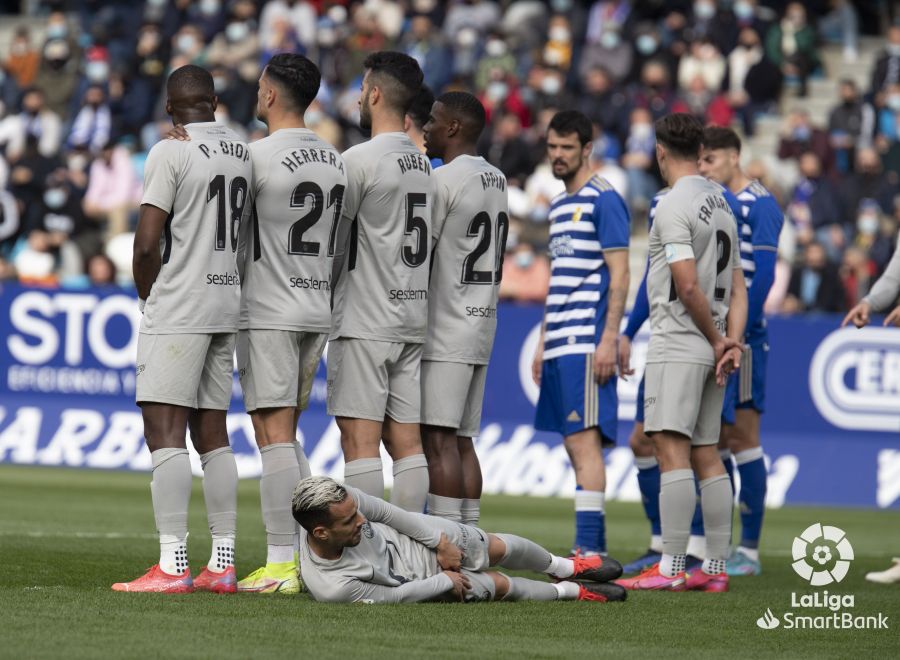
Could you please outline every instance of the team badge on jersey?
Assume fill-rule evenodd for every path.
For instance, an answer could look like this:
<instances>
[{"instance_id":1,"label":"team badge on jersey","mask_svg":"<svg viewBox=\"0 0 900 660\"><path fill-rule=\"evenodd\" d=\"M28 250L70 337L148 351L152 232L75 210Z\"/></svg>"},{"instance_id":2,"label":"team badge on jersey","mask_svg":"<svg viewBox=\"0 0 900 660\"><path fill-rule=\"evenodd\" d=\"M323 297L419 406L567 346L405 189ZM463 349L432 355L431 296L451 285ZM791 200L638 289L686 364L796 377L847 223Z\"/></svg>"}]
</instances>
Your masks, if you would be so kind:
<instances>
[{"instance_id":1,"label":"team badge on jersey","mask_svg":"<svg viewBox=\"0 0 900 660\"><path fill-rule=\"evenodd\" d=\"M582 207L578 206L573 214L571 222L575 223L579 222L582 216Z\"/></svg>"}]
</instances>

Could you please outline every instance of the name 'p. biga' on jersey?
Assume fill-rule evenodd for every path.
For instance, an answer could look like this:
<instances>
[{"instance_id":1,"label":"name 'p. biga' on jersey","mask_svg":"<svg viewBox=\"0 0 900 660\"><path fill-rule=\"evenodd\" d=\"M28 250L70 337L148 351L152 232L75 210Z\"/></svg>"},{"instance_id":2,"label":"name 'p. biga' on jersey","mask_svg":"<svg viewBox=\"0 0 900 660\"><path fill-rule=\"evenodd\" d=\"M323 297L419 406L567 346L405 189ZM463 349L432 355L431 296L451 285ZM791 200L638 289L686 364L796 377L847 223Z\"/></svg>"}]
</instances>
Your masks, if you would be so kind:
<instances>
[{"instance_id":1,"label":"name 'p. biga' on jersey","mask_svg":"<svg viewBox=\"0 0 900 660\"><path fill-rule=\"evenodd\" d=\"M583 187L573 194L562 193L552 201L549 216L551 224L549 250L551 258L551 280L546 305L543 359L548 360L565 355L593 353L603 331L606 316L609 273L603 254L604 250L627 249L629 242L629 215L623 199L604 178L593 176Z\"/></svg>"}]
</instances>

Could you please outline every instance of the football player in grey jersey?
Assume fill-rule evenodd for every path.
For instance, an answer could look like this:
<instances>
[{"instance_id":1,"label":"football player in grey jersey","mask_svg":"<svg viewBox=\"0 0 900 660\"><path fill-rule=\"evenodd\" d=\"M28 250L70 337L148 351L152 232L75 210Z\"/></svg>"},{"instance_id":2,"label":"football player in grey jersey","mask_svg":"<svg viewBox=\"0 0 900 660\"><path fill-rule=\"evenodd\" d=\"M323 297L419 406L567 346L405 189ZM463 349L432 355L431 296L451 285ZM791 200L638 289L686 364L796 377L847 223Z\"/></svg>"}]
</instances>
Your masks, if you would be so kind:
<instances>
[{"instance_id":1,"label":"football player in grey jersey","mask_svg":"<svg viewBox=\"0 0 900 660\"><path fill-rule=\"evenodd\" d=\"M732 496L730 482L717 449L725 384L729 373L739 367L747 312L747 294L741 265L736 221L719 185L699 175L697 166L704 128L695 117L685 114L673 114L656 121L656 153L661 173L671 189L659 202L650 236L650 266L647 282L650 305L651 337L645 374L645 432L653 438L661 474L660 507L663 547L662 560L635 578L619 581L625 588L682 591L689 589L710 592L728 591L725 563L730 551ZM694 476L698 479L707 547L702 570L685 573L685 559L691 521L696 504Z\"/></svg>"},{"instance_id":2,"label":"football player in grey jersey","mask_svg":"<svg viewBox=\"0 0 900 660\"><path fill-rule=\"evenodd\" d=\"M237 471L226 428L226 415L231 399L234 344L240 305L240 281L237 262L238 232L246 211L252 174L249 149L231 130L215 121L216 99L211 75L200 67L189 65L177 69L168 79L166 109L175 123L183 124L193 140L189 142L163 141L152 147L146 163L144 193L134 243L133 271L143 313L137 352L136 399L142 410L144 430L153 465L151 492L161 549L159 563L137 581L113 584L113 590L182 593L200 589L219 592L235 592L234 543L236 524ZM187 563L187 519L192 477L185 436L187 425L203 466L205 499L212 538L212 557L202 573L192 580Z\"/></svg>"},{"instance_id":3,"label":"football player in grey jersey","mask_svg":"<svg viewBox=\"0 0 900 660\"><path fill-rule=\"evenodd\" d=\"M429 465L430 489L428 497L428 513L475 526L479 519L482 477L472 438L479 433L486 372L496 330L497 301L508 226L507 182L503 174L477 154L476 144L485 125L485 111L479 100L467 92L448 92L434 102L429 119L424 128L427 156L441 159L444 165L435 172L436 189L433 210L433 250L429 296L428 332L421 366L423 442Z\"/></svg>"},{"instance_id":4,"label":"football player in grey jersey","mask_svg":"<svg viewBox=\"0 0 900 660\"><path fill-rule=\"evenodd\" d=\"M422 72L415 60L399 52L376 52L366 58L360 105L360 126L372 130L372 139L348 150L344 155L348 178L335 263L333 319L328 354L327 393L329 414L333 414L340 429L346 482L372 495L382 496L384 485L380 455L381 438L393 460L394 484L391 501L409 510L422 511L428 489L428 472L420 437L420 364L427 320L428 272L431 241L432 171L428 160L403 131L405 114L422 82Z\"/></svg>"},{"instance_id":5,"label":"football player in grey jersey","mask_svg":"<svg viewBox=\"0 0 900 660\"><path fill-rule=\"evenodd\" d=\"M310 477L297 484L292 501L292 512L302 528L300 549L303 580L316 601L340 603L408 603L441 600L485 601L496 600L580 600L604 602L625 600L626 590L608 582L622 573L621 565L613 559L598 556L567 558L555 556L528 539L508 534L490 534L476 527L417 513L411 513L326 477ZM488 569L493 566L543 573L557 579L556 583L512 577Z\"/></svg>"}]
</instances>

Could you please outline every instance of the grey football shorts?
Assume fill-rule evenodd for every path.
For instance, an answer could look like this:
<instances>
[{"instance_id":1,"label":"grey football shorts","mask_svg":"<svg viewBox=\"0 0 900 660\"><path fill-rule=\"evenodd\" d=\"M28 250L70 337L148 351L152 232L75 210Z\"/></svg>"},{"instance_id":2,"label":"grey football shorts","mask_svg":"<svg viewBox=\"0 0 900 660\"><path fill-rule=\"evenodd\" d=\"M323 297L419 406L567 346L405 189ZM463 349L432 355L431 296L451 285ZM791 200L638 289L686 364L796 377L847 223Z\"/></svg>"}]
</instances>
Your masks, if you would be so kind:
<instances>
[{"instance_id":1,"label":"grey football shorts","mask_svg":"<svg viewBox=\"0 0 900 660\"><path fill-rule=\"evenodd\" d=\"M480 432L481 418L487 366L481 365L439 361L423 360L421 364L422 396L422 423L433 426L457 429L457 435L463 437L476 437Z\"/></svg>"},{"instance_id":2,"label":"grey football shorts","mask_svg":"<svg viewBox=\"0 0 900 660\"><path fill-rule=\"evenodd\" d=\"M660 431L676 432L688 436L693 446L717 444L719 440L722 407L726 388L716 385L714 368L706 365L670 362L647 364L645 371L644 430L648 435Z\"/></svg>"},{"instance_id":3,"label":"grey football shorts","mask_svg":"<svg viewBox=\"0 0 900 660\"><path fill-rule=\"evenodd\" d=\"M466 598L466 602L490 601L494 599L496 587L492 578L484 572L490 568L488 533L477 527L433 516L427 516L428 521L441 532L447 535L450 541L459 547L463 553L461 570L468 578L471 584L471 589Z\"/></svg>"},{"instance_id":4,"label":"grey football shorts","mask_svg":"<svg viewBox=\"0 0 900 660\"><path fill-rule=\"evenodd\" d=\"M332 416L382 421L387 417L401 423L420 423L421 401L420 378L420 366L423 344L348 338L340 338L329 342L327 361L327 413Z\"/></svg>"},{"instance_id":5,"label":"grey football shorts","mask_svg":"<svg viewBox=\"0 0 900 660\"><path fill-rule=\"evenodd\" d=\"M251 413L257 409L295 407L303 411L308 407L310 393L328 334L322 333L270 329L239 330L236 344L238 369L246 410Z\"/></svg>"},{"instance_id":6,"label":"grey football shorts","mask_svg":"<svg viewBox=\"0 0 900 660\"><path fill-rule=\"evenodd\" d=\"M148 402L169 404L198 409L228 410L232 394L234 359L235 333L197 334L141 334L138 339L137 354L136 400L138 404Z\"/></svg>"}]
</instances>

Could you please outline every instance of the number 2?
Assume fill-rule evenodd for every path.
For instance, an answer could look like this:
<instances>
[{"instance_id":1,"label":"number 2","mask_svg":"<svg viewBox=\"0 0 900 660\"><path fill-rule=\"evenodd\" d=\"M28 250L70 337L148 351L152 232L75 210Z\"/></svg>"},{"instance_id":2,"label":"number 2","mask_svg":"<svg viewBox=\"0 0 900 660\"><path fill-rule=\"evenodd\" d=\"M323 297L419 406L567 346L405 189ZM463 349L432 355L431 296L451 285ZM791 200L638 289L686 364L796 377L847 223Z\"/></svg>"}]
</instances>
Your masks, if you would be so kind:
<instances>
[{"instance_id":1,"label":"number 2","mask_svg":"<svg viewBox=\"0 0 900 660\"><path fill-rule=\"evenodd\" d=\"M718 255L717 264L716 284L718 285L719 281L719 277L728 267L731 261L731 256L732 245L730 236L722 230L718 230L716 234ZM714 292L714 297L716 301L724 301L726 292L726 286L716 286Z\"/></svg>"},{"instance_id":2,"label":"number 2","mask_svg":"<svg viewBox=\"0 0 900 660\"><path fill-rule=\"evenodd\" d=\"M306 214L291 225L288 240L288 253L293 255L308 256L318 256L322 245L316 241L303 241L303 234L313 227L320 219L325 208L334 207L334 213L328 241L327 256L334 256L335 231L341 212L343 196L345 187L339 184L334 186L329 193L326 204L322 189L315 182L302 182L296 186L292 192L290 203L291 208L304 208L308 200L312 200L309 210Z\"/></svg>"},{"instance_id":3,"label":"number 2","mask_svg":"<svg viewBox=\"0 0 900 660\"><path fill-rule=\"evenodd\" d=\"M467 237L478 237L478 242L473 250L468 254L464 260L461 280L463 284L499 284L502 278L502 270L509 223L507 214L503 212L498 214L493 270L476 270L475 266L478 261L490 248L492 237L491 217L487 211L481 211L473 218L467 230Z\"/></svg>"}]
</instances>

